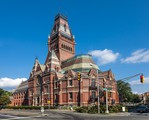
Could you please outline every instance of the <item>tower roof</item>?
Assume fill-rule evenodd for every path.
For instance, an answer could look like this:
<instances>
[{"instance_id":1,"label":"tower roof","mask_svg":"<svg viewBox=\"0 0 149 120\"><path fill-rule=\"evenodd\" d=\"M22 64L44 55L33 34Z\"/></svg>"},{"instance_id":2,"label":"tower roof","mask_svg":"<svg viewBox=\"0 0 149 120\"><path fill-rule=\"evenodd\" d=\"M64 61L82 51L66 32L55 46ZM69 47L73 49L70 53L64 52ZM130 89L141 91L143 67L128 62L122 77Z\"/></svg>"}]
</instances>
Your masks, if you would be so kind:
<instances>
[{"instance_id":1,"label":"tower roof","mask_svg":"<svg viewBox=\"0 0 149 120\"><path fill-rule=\"evenodd\" d=\"M55 16L55 21L60 18L64 19L64 20L68 21L67 17L59 13Z\"/></svg>"},{"instance_id":2,"label":"tower roof","mask_svg":"<svg viewBox=\"0 0 149 120\"><path fill-rule=\"evenodd\" d=\"M51 39L50 40L56 39L54 38L57 37L58 35L65 36L63 37L70 39L68 40L72 40L72 34L68 24L68 20L67 17L66 17L63 15L59 13L59 15L58 13L55 17L54 25L50 36Z\"/></svg>"}]
</instances>

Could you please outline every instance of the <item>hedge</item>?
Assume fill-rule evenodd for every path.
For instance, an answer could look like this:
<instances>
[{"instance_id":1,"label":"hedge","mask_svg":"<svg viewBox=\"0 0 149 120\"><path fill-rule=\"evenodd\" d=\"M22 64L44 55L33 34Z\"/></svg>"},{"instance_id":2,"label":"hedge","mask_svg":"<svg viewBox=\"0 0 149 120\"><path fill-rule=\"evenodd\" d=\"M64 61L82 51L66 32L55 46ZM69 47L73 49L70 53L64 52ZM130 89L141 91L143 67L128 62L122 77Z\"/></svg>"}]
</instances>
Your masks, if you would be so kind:
<instances>
[{"instance_id":1,"label":"hedge","mask_svg":"<svg viewBox=\"0 0 149 120\"><path fill-rule=\"evenodd\" d=\"M83 107L79 107L75 109L76 112L85 113L89 113L93 114L98 113L98 106L89 106L91 107L81 106ZM122 107L124 106L120 105L117 105L113 106L108 106L109 112L112 113L122 112ZM104 105L100 105L100 113L105 113L106 109L106 106ZM126 111L128 111L127 108L126 106Z\"/></svg>"}]
</instances>

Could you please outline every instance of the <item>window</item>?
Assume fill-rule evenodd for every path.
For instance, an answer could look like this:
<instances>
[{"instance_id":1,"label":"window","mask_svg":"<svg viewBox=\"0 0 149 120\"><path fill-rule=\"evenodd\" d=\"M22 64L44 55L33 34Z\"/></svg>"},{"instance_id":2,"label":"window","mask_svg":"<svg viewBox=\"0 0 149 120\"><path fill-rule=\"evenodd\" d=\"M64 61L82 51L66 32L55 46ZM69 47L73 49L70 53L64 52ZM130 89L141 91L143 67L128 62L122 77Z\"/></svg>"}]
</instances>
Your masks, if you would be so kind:
<instances>
[{"instance_id":1,"label":"window","mask_svg":"<svg viewBox=\"0 0 149 120\"><path fill-rule=\"evenodd\" d=\"M73 99L73 95L71 91L69 94L69 99Z\"/></svg>"},{"instance_id":2,"label":"window","mask_svg":"<svg viewBox=\"0 0 149 120\"><path fill-rule=\"evenodd\" d=\"M96 84L95 79L92 79L91 84L92 87L95 87Z\"/></svg>"},{"instance_id":3,"label":"window","mask_svg":"<svg viewBox=\"0 0 149 120\"><path fill-rule=\"evenodd\" d=\"M66 33L66 24L64 24L64 30Z\"/></svg>"},{"instance_id":4,"label":"window","mask_svg":"<svg viewBox=\"0 0 149 120\"><path fill-rule=\"evenodd\" d=\"M56 89L58 86L56 81L55 86Z\"/></svg>"},{"instance_id":5,"label":"window","mask_svg":"<svg viewBox=\"0 0 149 120\"><path fill-rule=\"evenodd\" d=\"M96 96L96 92L94 91L92 91L92 97L94 100Z\"/></svg>"},{"instance_id":6,"label":"window","mask_svg":"<svg viewBox=\"0 0 149 120\"><path fill-rule=\"evenodd\" d=\"M30 96L34 95L33 94L33 90L30 90Z\"/></svg>"},{"instance_id":7,"label":"window","mask_svg":"<svg viewBox=\"0 0 149 120\"><path fill-rule=\"evenodd\" d=\"M68 46L66 46L67 51L68 50Z\"/></svg>"},{"instance_id":8,"label":"window","mask_svg":"<svg viewBox=\"0 0 149 120\"><path fill-rule=\"evenodd\" d=\"M72 80L69 80L69 86L72 86Z\"/></svg>"}]
</instances>

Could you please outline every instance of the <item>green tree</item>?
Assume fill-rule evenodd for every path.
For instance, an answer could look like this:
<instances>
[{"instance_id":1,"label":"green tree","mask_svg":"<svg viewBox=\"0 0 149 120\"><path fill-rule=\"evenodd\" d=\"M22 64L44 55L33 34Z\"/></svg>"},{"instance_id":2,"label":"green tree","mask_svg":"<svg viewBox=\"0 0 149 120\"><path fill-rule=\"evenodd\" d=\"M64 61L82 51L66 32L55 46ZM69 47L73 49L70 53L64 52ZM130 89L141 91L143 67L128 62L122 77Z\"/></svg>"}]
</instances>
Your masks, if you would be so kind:
<instances>
[{"instance_id":1,"label":"green tree","mask_svg":"<svg viewBox=\"0 0 149 120\"><path fill-rule=\"evenodd\" d=\"M0 105L6 105L10 103L10 98L8 97L12 94L11 93L0 88Z\"/></svg>"},{"instance_id":2,"label":"green tree","mask_svg":"<svg viewBox=\"0 0 149 120\"><path fill-rule=\"evenodd\" d=\"M132 96L132 91L129 83L119 80L118 82L117 80L117 87L119 95L119 99L121 103L124 102L131 102Z\"/></svg>"},{"instance_id":3,"label":"green tree","mask_svg":"<svg viewBox=\"0 0 149 120\"><path fill-rule=\"evenodd\" d=\"M132 94L132 98L131 102L136 103L142 102L141 101L141 100L138 94Z\"/></svg>"}]
</instances>

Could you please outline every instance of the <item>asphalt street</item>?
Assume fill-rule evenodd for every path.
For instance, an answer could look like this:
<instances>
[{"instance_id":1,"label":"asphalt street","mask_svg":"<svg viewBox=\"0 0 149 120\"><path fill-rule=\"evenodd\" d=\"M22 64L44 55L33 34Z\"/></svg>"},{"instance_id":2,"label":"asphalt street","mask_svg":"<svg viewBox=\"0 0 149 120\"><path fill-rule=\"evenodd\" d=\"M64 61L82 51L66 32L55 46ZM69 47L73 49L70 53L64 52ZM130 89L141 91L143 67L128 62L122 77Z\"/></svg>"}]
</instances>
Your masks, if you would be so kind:
<instances>
[{"instance_id":1,"label":"asphalt street","mask_svg":"<svg viewBox=\"0 0 149 120\"><path fill-rule=\"evenodd\" d=\"M11 111L7 110L8 111L0 111L0 120L149 120L149 113L124 113L110 114L106 115L100 114L102 115L94 114L78 113L70 111L45 111L42 115L40 111L35 111L31 110L27 111L28 110L22 110L18 111L18 110Z\"/></svg>"}]
</instances>

